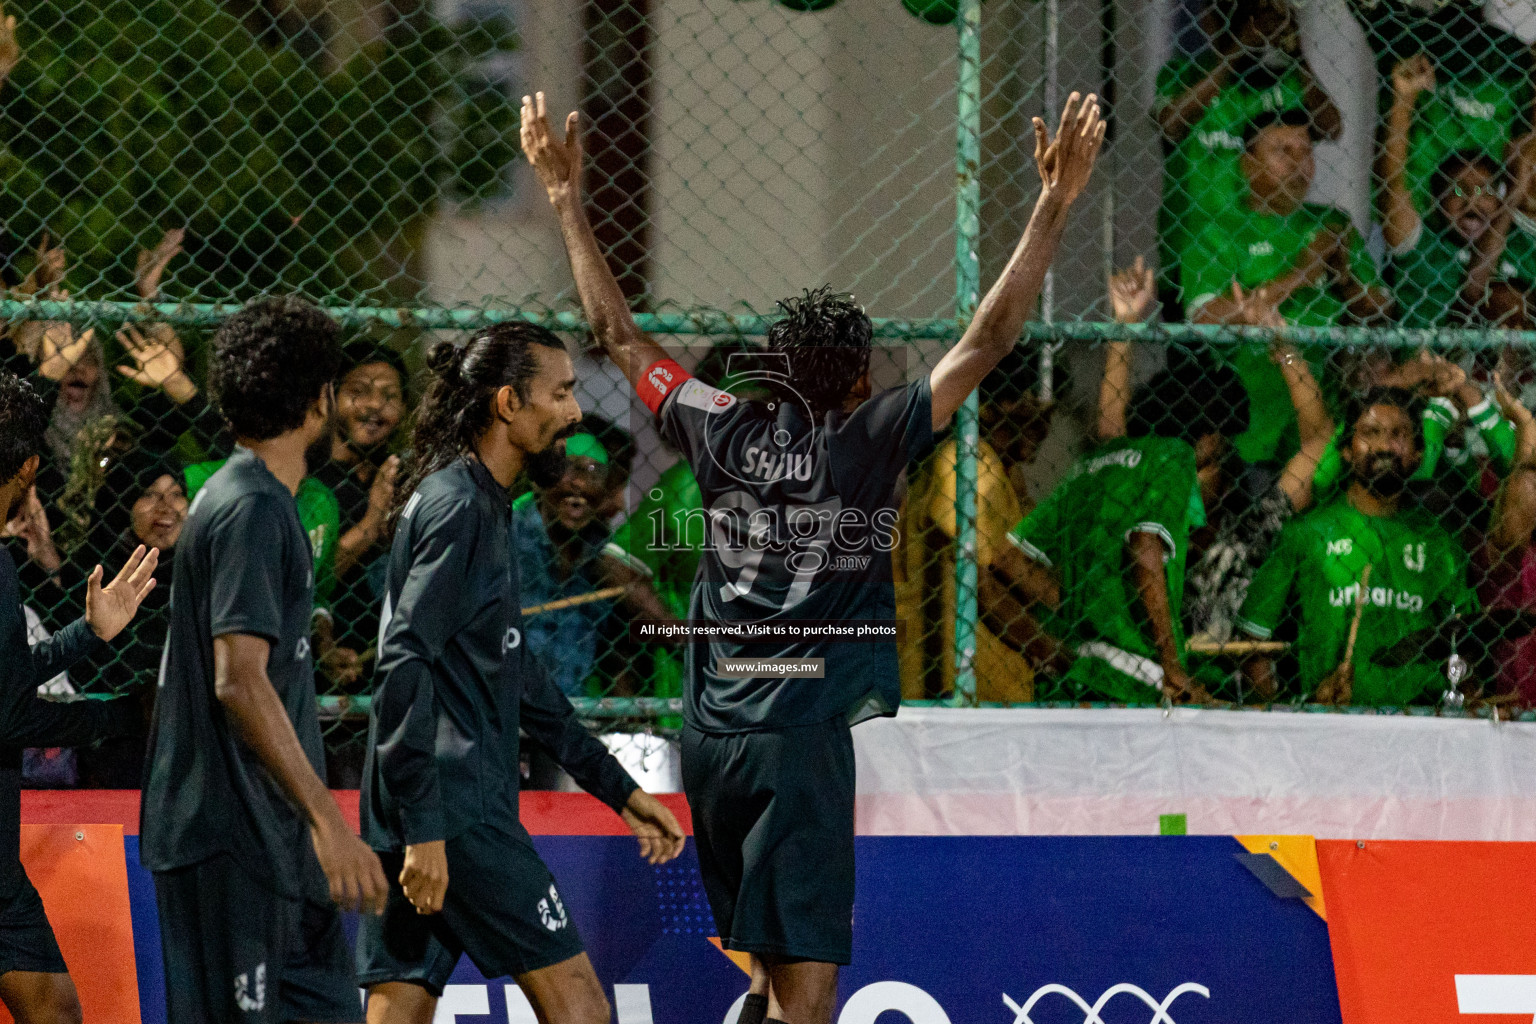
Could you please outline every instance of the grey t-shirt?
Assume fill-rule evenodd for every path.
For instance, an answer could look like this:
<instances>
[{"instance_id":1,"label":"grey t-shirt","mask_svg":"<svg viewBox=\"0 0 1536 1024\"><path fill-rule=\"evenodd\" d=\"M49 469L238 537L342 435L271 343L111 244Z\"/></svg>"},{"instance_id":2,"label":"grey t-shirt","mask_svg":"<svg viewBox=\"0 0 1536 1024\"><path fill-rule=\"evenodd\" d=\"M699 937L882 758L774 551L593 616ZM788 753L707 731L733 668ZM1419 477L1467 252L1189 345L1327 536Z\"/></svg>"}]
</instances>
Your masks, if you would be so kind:
<instances>
[{"instance_id":1,"label":"grey t-shirt","mask_svg":"<svg viewBox=\"0 0 1536 1024\"><path fill-rule=\"evenodd\" d=\"M213 639L221 635L249 634L269 641L268 676L286 710L311 767L324 778L324 752L318 720L310 643L313 585L311 549L292 495L251 451L241 448L207 482L194 499L176 548L169 625L150 740L141 813L141 860L152 871L171 870L227 852L272 890L292 898L324 895L312 890L322 883L303 816L286 798L256 755L237 736L214 690Z\"/></svg>"}]
</instances>

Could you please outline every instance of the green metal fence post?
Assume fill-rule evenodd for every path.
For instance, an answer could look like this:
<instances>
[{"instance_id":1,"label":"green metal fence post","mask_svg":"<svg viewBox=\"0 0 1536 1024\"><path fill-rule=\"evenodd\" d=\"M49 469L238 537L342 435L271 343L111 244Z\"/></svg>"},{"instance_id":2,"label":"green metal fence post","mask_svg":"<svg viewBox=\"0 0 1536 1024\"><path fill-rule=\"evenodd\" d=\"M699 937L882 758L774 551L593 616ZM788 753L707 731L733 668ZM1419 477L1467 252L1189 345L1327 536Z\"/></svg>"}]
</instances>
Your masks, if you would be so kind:
<instances>
[{"instance_id":1,"label":"green metal fence post","mask_svg":"<svg viewBox=\"0 0 1536 1024\"><path fill-rule=\"evenodd\" d=\"M961 330L974 314L979 301L979 203L981 95L980 16L981 0L960 0L958 26L956 239L956 321ZM959 706L976 703L975 667L978 577L976 528L977 500L978 396L972 392L958 412L956 424L956 503L954 660L956 670L953 702Z\"/></svg>"}]
</instances>

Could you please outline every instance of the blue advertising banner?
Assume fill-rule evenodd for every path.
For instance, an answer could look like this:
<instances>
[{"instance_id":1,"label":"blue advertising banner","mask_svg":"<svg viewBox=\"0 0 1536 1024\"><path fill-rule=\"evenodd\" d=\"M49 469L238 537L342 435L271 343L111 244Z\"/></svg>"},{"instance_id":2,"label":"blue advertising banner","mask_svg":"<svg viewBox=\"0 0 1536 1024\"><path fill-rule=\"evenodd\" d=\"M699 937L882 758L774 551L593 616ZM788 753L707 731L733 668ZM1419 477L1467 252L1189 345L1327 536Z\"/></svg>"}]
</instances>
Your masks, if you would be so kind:
<instances>
[{"instance_id":1,"label":"blue advertising banner","mask_svg":"<svg viewBox=\"0 0 1536 1024\"><path fill-rule=\"evenodd\" d=\"M987 1024L1340 1024L1340 1014L1326 922L1297 896L1306 892L1263 855L1251 855L1232 837L859 837L854 964L841 973L839 1024ZM691 842L681 858L659 869L644 864L629 837L540 837L533 840L559 881L562 895L615 1008L618 1024L734 1024L735 1007L747 987L747 975L717 945ZM531 1009L507 979L486 980L466 958L458 967L437 1018L439 1022L533 1024ZM164 1022L164 995L152 881L137 864L137 838L127 837L129 879L144 1024Z\"/></svg>"}]
</instances>

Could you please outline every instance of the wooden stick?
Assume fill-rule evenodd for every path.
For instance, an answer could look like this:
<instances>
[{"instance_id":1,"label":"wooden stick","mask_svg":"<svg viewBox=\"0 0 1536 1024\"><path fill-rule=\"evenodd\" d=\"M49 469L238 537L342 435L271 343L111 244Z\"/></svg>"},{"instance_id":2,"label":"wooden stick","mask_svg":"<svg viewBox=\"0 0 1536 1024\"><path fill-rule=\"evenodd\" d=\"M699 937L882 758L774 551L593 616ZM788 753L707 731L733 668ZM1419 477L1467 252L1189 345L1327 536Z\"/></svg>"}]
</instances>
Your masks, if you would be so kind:
<instances>
[{"instance_id":1,"label":"wooden stick","mask_svg":"<svg viewBox=\"0 0 1536 1024\"><path fill-rule=\"evenodd\" d=\"M1371 566L1368 562L1364 567L1359 581L1354 613L1347 641L1347 645L1342 667L1346 669L1351 668L1360 624L1366 597L1371 570Z\"/></svg>"},{"instance_id":2,"label":"wooden stick","mask_svg":"<svg viewBox=\"0 0 1536 1024\"><path fill-rule=\"evenodd\" d=\"M623 596L628 588L624 586L615 586L588 593L560 599L521 609L521 614L526 617L559 610L598 601L611 599Z\"/></svg>"},{"instance_id":3,"label":"wooden stick","mask_svg":"<svg viewBox=\"0 0 1536 1024\"><path fill-rule=\"evenodd\" d=\"M623 586L617 586L545 603L521 609L521 613L524 617L622 596L627 588ZM358 667L365 667L373 661L377 654L377 646L370 646L359 654Z\"/></svg>"},{"instance_id":4,"label":"wooden stick","mask_svg":"<svg viewBox=\"0 0 1536 1024\"><path fill-rule=\"evenodd\" d=\"M1286 641L1232 641L1222 642L1207 640L1192 640L1185 646L1188 653L1203 656L1247 656L1257 654L1276 654L1285 652L1291 645Z\"/></svg>"}]
</instances>

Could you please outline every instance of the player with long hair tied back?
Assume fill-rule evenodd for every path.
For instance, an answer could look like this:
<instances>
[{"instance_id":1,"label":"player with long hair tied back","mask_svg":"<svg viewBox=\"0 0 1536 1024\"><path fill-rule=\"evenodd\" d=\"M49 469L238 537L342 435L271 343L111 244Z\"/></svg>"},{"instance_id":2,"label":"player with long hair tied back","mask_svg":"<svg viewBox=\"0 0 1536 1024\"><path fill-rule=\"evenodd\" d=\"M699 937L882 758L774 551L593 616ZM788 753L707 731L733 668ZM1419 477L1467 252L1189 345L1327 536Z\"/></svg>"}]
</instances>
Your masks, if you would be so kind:
<instances>
[{"instance_id":1,"label":"player with long hair tied back","mask_svg":"<svg viewBox=\"0 0 1536 1024\"><path fill-rule=\"evenodd\" d=\"M640 839L641 854L656 865L680 854L684 835L673 815L638 785L575 717L574 708L523 643L518 567L513 557L509 489L520 473L579 421L573 365L559 338L535 324L510 323L479 330L463 347L441 342L429 355L430 378L414 427L414 458L397 493L378 652L378 672L360 806L364 835L383 860L391 887L384 916L363 921L357 947L359 982L369 989L367 1016L370 1024L428 1024L461 953L467 953L486 978L511 976L543 1020L606 1023L609 1005L554 881L519 821L519 728L544 749L583 787L619 813Z\"/></svg>"}]
</instances>

